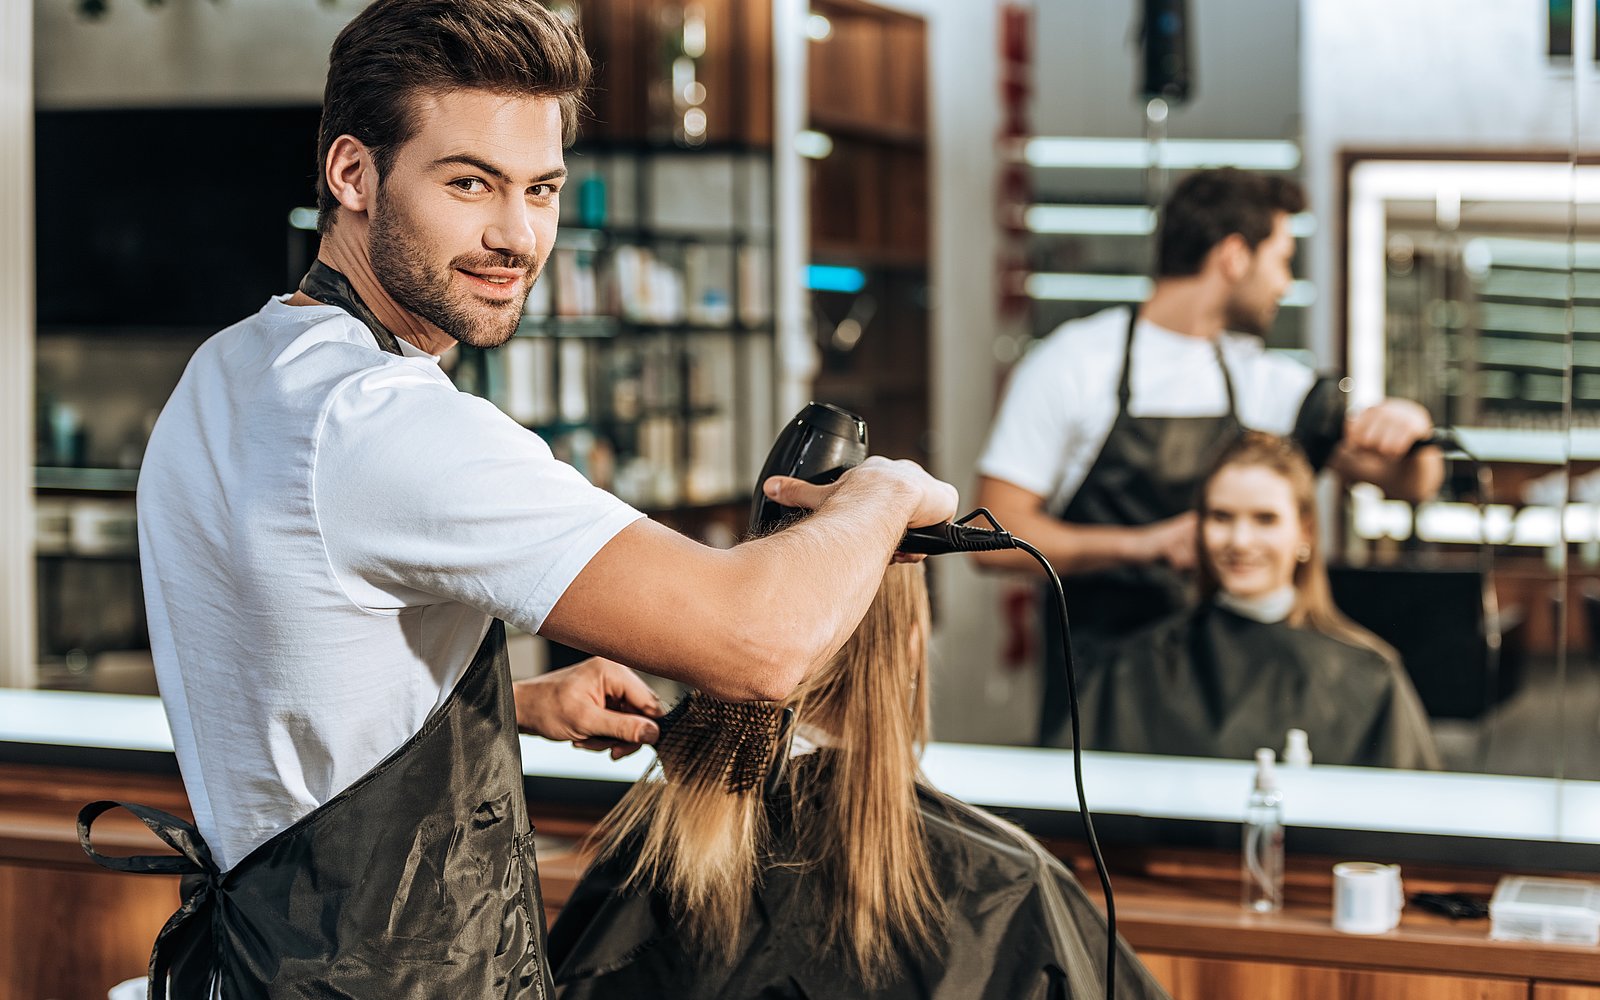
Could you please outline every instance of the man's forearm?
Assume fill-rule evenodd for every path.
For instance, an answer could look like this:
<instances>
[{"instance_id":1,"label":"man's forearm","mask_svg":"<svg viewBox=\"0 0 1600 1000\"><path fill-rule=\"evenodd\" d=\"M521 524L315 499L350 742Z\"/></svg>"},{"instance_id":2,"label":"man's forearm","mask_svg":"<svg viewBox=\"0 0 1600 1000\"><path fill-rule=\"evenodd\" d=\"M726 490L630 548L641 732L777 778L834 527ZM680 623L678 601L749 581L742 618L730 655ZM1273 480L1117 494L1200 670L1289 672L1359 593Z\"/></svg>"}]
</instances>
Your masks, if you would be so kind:
<instances>
[{"instance_id":1,"label":"man's forearm","mask_svg":"<svg viewBox=\"0 0 1600 1000\"><path fill-rule=\"evenodd\" d=\"M918 497L893 477L853 474L845 477L816 511L783 530L740 546L729 553L741 561L739 576L748 607L762 610L776 630L774 637L794 657L801 676L827 662L853 632L877 592Z\"/></svg>"}]
</instances>

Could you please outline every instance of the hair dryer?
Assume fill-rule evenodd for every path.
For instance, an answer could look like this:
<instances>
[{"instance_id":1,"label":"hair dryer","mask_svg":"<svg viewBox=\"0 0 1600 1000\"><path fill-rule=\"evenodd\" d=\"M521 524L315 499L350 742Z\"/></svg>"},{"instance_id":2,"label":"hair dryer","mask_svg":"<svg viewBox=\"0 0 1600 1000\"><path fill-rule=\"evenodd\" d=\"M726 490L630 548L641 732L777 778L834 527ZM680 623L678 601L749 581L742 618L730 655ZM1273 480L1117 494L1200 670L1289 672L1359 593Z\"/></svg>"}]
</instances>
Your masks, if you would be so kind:
<instances>
[{"instance_id":1,"label":"hair dryer","mask_svg":"<svg viewBox=\"0 0 1600 1000\"><path fill-rule=\"evenodd\" d=\"M752 531L766 530L784 519L800 515L803 511L782 505L764 495L762 486L771 476L784 475L820 485L834 482L868 457L868 436L866 420L855 414L827 403L811 402L785 426L778 436L759 475L755 488L751 522ZM908 530L897 551L925 555L1004 549L1017 547L1010 534L1002 529L981 508L958 521ZM982 515L993 528L974 527L967 523Z\"/></svg>"}]
</instances>

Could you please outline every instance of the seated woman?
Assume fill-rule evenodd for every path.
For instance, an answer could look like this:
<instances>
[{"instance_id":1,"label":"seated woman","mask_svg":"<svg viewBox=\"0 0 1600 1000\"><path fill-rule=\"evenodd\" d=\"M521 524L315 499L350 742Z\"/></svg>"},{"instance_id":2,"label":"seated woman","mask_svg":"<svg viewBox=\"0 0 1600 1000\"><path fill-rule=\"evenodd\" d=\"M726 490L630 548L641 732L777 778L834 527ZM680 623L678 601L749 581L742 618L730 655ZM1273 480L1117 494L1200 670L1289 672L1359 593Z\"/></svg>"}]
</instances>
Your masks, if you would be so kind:
<instances>
[{"instance_id":1,"label":"seated woman","mask_svg":"<svg viewBox=\"0 0 1600 1000\"><path fill-rule=\"evenodd\" d=\"M1257 747L1280 747L1289 728L1306 730L1316 763L1438 769L1440 762L1419 697L1391 647L1341 614L1333 603L1318 543L1313 471L1298 447L1286 439L1254 432L1246 434L1222 456L1202 487L1199 502L1199 604L1101 651L1082 688L1084 746L1097 750L1249 759Z\"/></svg>"},{"instance_id":2,"label":"seated woman","mask_svg":"<svg viewBox=\"0 0 1600 1000\"><path fill-rule=\"evenodd\" d=\"M861 625L829 665L808 679L785 706L763 706L770 717L783 707L794 709L791 747L743 707L691 700L684 722L665 721L658 757L666 775L651 773L633 787L597 830L600 857L575 890L550 933L550 958L562 1000L620 997L784 1000L788 998L939 998L943 1000L1057 1000L1104 997L1105 920L1070 873L1021 830L932 790L921 775L917 759L927 731L927 592L921 564L891 566ZM1120 941L1116 996L1129 1000L1167 996ZM702 728L686 737L681 729L699 716Z\"/></svg>"}]
</instances>

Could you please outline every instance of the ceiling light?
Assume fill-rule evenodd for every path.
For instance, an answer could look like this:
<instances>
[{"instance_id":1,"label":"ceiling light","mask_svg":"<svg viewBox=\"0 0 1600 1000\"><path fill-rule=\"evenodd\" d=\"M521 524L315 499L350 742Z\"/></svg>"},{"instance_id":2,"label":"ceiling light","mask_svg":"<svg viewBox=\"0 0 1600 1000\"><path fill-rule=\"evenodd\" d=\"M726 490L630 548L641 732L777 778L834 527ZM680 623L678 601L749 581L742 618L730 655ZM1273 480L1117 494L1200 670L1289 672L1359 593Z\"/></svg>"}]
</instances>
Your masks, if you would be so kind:
<instances>
[{"instance_id":1,"label":"ceiling light","mask_svg":"<svg viewBox=\"0 0 1600 1000\"><path fill-rule=\"evenodd\" d=\"M1277 140L1195 140L1171 139L1154 144L1145 140L1083 137L1034 137L1023 142L1022 157L1028 165L1045 168L1094 169L1144 169L1155 166L1171 169L1190 169L1228 166L1258 170L1293 170L1300 165L1300 151L1295 143Z\"/></svg>"}]
</instances>

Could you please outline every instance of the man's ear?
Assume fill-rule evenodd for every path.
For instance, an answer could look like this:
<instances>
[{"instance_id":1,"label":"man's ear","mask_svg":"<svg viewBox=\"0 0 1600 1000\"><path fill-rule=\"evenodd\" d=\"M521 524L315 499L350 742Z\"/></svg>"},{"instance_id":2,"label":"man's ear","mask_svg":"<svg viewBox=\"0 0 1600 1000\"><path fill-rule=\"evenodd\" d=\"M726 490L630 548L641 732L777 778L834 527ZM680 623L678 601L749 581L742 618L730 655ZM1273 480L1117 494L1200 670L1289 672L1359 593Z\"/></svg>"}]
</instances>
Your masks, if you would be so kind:
<instances>
[{"instance_id":1,"label":"man's ear","mask_svg":"<svg viewBox=\"0 0 1600 1000\"><path fill-rule=\"evenodd\" d=\"M337 137L331 145L324 165L325 179L329 191L342 208L353 213L366 213L371 207L378 184L376 164L367 147L353 136L346 134Z\"/></svg>"},{"instance_id":2,"label":"man's ear","mask_svg":"<svg viewBox=\"0 0 1600 1000\"><path fill-rule=\"evenodd\" d=\"M1212 248L1210 256L1224 278L1231 282L1239 281L1248 273L1253 263L1254 253L1242 235L1235 233L1226 237Z\"/></svg>"}]
</instances>

